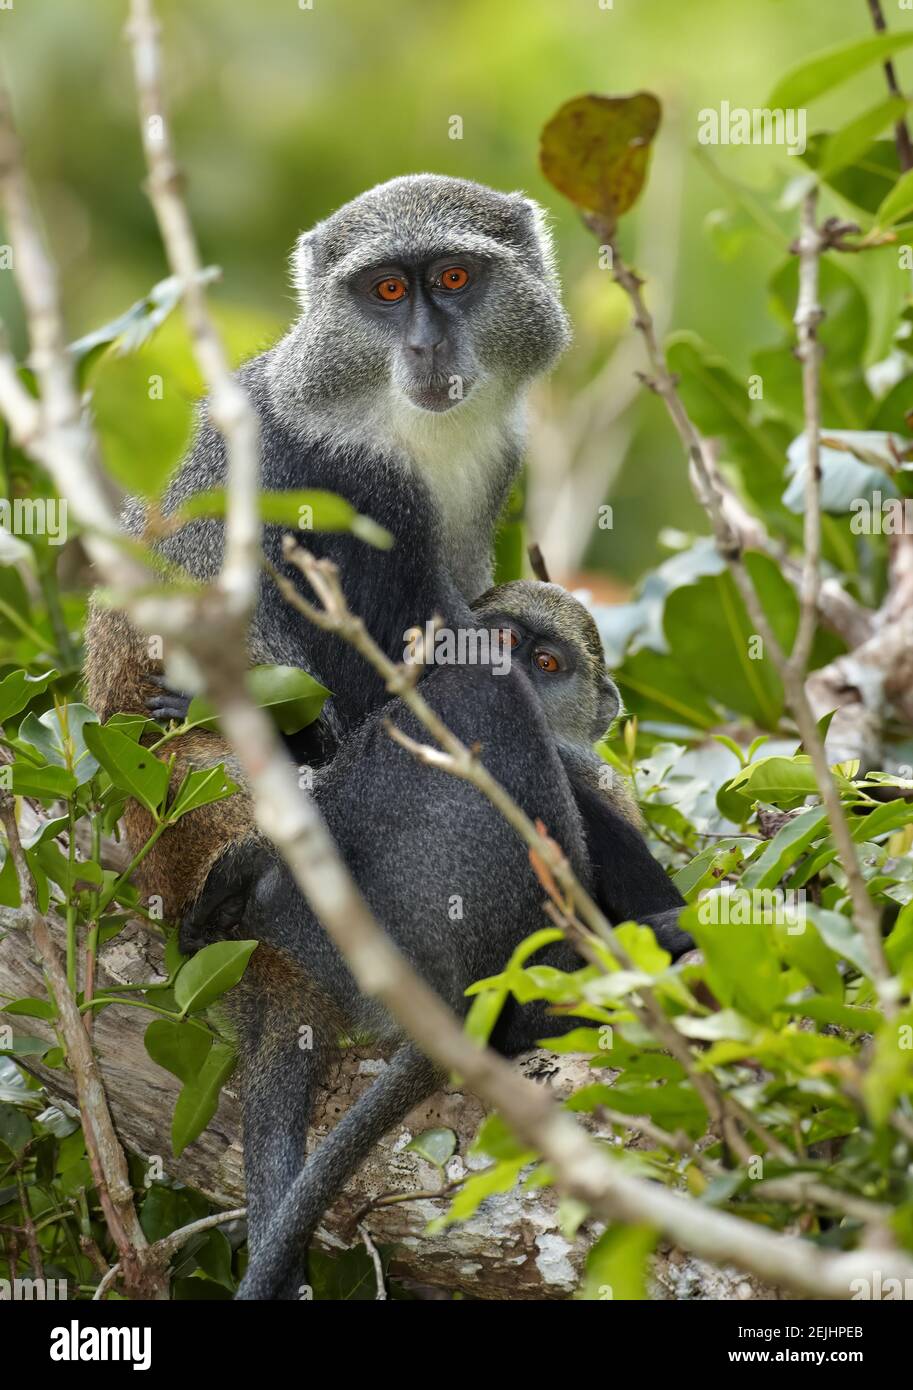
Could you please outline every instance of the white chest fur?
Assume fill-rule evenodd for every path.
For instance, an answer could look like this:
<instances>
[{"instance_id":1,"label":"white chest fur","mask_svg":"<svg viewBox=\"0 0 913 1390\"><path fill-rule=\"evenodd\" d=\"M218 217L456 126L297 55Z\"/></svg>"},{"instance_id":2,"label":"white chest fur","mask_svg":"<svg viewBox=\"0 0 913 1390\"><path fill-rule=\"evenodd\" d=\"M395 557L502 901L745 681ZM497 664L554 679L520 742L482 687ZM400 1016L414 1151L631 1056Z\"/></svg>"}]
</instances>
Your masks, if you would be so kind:
<instances>
[{"instance_id":1,"label":"white chest fur","mask_svg":"<svg viewBox=\"0 0 913 1390\"><path fill-rule=\"evenodd\" d=\"M475 598L490 581L490 554L493 529L506 498L518 464L523 430L523 404L519 401L506 402L482 391L451 411L437 414L418 409L394 390L383 414L387 447L402 458L428 487L441 523L440 541L445 561L467 598Z\"/></svg>"}]
</instances>

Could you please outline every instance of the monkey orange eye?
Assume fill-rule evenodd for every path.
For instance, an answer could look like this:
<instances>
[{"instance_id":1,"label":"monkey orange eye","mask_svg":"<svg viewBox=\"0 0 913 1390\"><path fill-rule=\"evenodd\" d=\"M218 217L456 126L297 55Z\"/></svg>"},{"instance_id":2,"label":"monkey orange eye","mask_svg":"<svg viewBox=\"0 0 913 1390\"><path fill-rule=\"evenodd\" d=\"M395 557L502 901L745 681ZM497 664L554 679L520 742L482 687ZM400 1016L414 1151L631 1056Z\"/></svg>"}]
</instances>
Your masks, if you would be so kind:
<instances>
[{"instance_id":1,"label":"monkey orange eye","mask_svg":"<svg viewBox=\"0 0 913 1390\"><path fill-rule=\"evenodd\" d=\"M560 669L559 661L551 652L542 649L535 652L533 656L534 661L537 667L544 672L551 673L558 672Z\"/></svg>"},{"instance_id":2,"label":"monkey orange eye","mask_svg":"<svg viewBox=\"0 0 913 1390\"><path fill-rule=\"evenodd\" d=\"M398 301L405 297L407 290L405 282L397 277L390 277L381 281L375 288L374 292L378 298L388 303Z\"/></svg>"},{"instance_id":3,"label":"monkey orange eye","mask_svg":"<svg viewBox=\"0 0 913 1390\"><path fill-rule=\"evenodd\" d=\"M500 634L503 642L506 642L508 646L512 649L517 647L519 643L519 635L512 629L508 627L502 629Z\"/></svg>"},{"instance_id":4,"label":"monkey orange eye","mask_svg":"<svg viewBox=\"0 0 913 1390\"><path fill-rule=\"evenodd\" d=\"M461 290L469 281L469 274L465 268L458 266L452 266L443 271L440 277L440 284L443 289L450 291Z\"/></svg>"}]
</instances>

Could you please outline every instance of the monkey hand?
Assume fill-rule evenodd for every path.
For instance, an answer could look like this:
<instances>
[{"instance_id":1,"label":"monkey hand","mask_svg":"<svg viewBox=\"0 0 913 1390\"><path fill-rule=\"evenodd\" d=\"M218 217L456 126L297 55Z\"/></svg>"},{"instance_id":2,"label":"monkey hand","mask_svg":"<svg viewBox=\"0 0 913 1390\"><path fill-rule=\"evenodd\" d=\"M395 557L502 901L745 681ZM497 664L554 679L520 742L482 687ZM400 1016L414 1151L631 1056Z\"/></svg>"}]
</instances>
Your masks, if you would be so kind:
<instances>
[{"instance_id":1,"label":"monkey hand","mask_svg":"<svg viewBox=\"0 0 913 1390\"><path fill-rule=\"evenodd\" d=\"M165 724L172 720L182 724L186 720L192 697L170 689L165 683L163 677L156 675L149 675L149 679L160 687L160 693L152 697L145 702L150 714L157 722Z\"/></svg>"},{"instance_id":2,"label":"monkey hand","mask_svg":"<svg viewBox=\"0 0 913 1390\"><path fill-rule=\"evenodd\" d=\"M257 934L245 930L245 918L252 889L264 874L275 865L275 858L263 844L252 836L225 852L214 864L198 896L182 917L179 933L178 944L183 954L189 955L216 940Z\"/></svg>"}]
</instances>

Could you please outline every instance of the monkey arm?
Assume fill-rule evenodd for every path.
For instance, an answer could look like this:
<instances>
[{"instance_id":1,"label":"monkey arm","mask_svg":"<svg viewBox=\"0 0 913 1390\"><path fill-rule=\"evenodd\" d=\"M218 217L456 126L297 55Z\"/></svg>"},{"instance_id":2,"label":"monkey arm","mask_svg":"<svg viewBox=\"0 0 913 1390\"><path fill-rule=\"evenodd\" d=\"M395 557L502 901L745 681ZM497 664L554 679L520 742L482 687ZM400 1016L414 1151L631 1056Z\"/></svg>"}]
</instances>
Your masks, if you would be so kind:
<instances>
[{"instance_id":1,"label":"monkey arm","mask_svg":"<svg viewBox=\"0 0 913 1390\"><path fill-rule=\"evenodd\" d=\"M598 904L613 923L633 920L651 926L659 943L676 958L694 946L693 940L677 926L679 912L685 905L685 900L662 866L656 861L640 831L613 807L602 793L571 772L572 785L583 821L594 880L594 890Z\"/></svg>"}]
</instances>

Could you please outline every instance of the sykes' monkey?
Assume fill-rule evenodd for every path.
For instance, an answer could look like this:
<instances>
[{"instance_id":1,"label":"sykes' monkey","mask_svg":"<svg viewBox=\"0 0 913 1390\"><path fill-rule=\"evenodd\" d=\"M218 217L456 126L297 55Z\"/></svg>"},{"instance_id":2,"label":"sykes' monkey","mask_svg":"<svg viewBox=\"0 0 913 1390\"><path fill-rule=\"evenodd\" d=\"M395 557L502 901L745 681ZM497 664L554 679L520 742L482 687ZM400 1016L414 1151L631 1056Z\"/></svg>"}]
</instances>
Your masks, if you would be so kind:
<instances>
[{"instance_id":1,"label":"sykes' monkey","mask_svg":"<svg viewBox=\"0 0 913 1390\"><path fill-rule=\"evenodd\" d=\"M550 367L569 339L549 236L538 205L519 193L505 194L464 180L422 173L395 179L357 197L299 239L292 262L301 308L298 319L278 345L246 364L238 373L261 419L261 486L268 490L327 489L393 533L393 549L379 551L350 534L298 533L311 551L338 563L349 602L390 656L401 656L406 630L437 613L452 627L468 621L467 602L491 583L492 534L519 468L523 445L525 397L532 380ZM251 662L306 669L332 692L320 720L293 743L295 761L319 765L338 741L386 698L381 681L349 646L311 626L284 602L271 578L264 574L250 632ZM251 829L247 798L236 797L192 812L160 838L139 871L140 888L163 895L167 917L177 915L200 884L192 877ZM103 720L116 711L181 715L156 684L145 642L123 614L95 606L87 632L88 701ZM196 440L165 494L161 511L169 517L197 492L220 487L225 481L225 449L203 406ZM164 556L200 581L216 577L224 548L221 521L193 520L159 545ZM177 772L221 761L226 749L215 735L196 732L170 742ZM265 525L262 549L275 568L298 585L302 577L282 556L280 526ZM126 834L134 850L147 840L153 825L141 807L128 804ZM146 520L142 505L134 501L125 514L129 530L141 534Z\"/></svg>"},{"instance_id":2,"label":"sykes' monkey","mask_svg":"<svg viewBox=\"0 0 913 1390\"><path fill-rule=\"evenodd\" d=\"M239 1296L253 1298L294 1297L302 1278L303 1251L324 1211L378 1140L441 1080L433 1064L405 1039L380 1004L360 994L346 964L300 895L288 870L269 849L251 839L221 860L181 930L187 949L223 932L261 940L241 985L227 1000L239 1034L251 1264ZM467 743L481 743L480 759L530 816L540 818L613 921L645 917L673 956L692 943L674 924L682 898L646 846L625 798L601 789L593 744L617 712L619 703L592 619L574 598L556 585L519 582L490 591L476 606L473 625L510 632L511 670L501 677L487 666L439 666L426 676L421 691L447 725ZM404 955L459 1015L466 1013L468 985L503 968L514 947L542 922L542 893L521 840L478 791L443 772L418 764L383 728L387 717L415 738L426 736L398 700L370 717L317 776L314 796L350 870L376 915ZM301 1167L316 1084L340 1037L366 1035L397 1048L389 1066ZM543 1004L521 1007L511 1000L503 1011L491 1041L512 1056L574 1023L551 1017ZM581 963L563 941L542 951L536 960L569 970ZM461 904L458 921L450 917L454 900Z\"/></svg>"}]
</instances>

